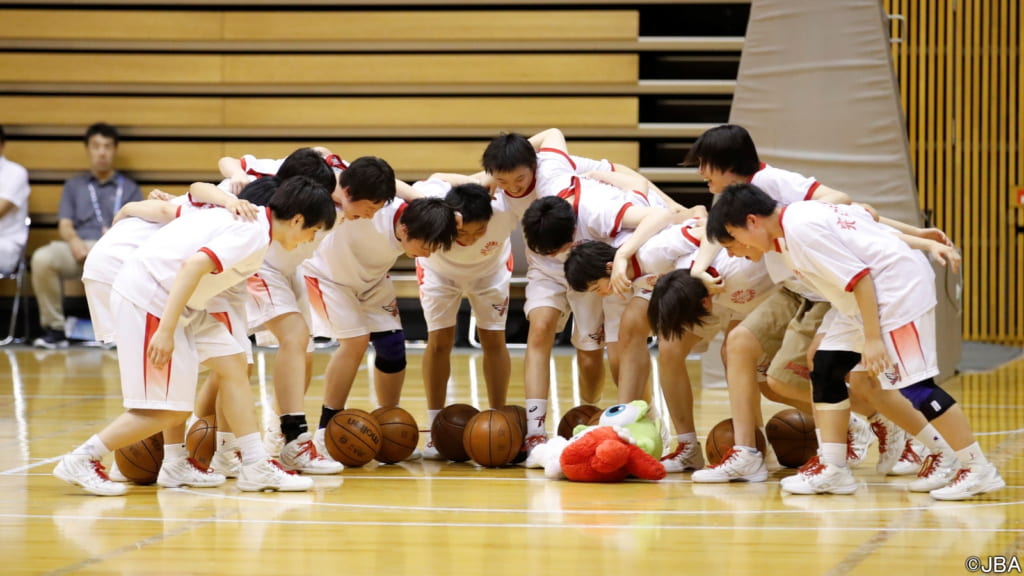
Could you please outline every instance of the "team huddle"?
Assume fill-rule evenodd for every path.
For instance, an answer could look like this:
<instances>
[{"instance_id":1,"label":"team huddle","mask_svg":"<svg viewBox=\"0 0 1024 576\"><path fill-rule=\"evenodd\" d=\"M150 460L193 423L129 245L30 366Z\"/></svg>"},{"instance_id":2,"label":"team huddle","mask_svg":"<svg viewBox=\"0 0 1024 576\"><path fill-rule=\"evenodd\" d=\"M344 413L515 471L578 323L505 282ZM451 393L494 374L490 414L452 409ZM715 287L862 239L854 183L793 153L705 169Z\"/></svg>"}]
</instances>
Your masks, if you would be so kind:
<instances>
[{"instance_id":1,"label":"team huddle","mask_svg":"<svg viewBox=\"0 0 1024 576\"><path fill-rule=\"evenodd\" d=\"M304 491L314 486L309 474L335 474L344 469L324 449L324 429L345 405L368 346L373 343L376 401L381 408L399 405L406 367L405 339L389 271L403 254L414 258L428 337L423 363L428 428L443 407L460 302L468 297L477 325L490 408L505 406L512 365L504 334L513 268L510 235L521 224L528 264L524 312L530 322L524 364L527 453L545 442L551 347L570 316L583 403L600 403L606 356L620 403L651 398L649 338L657 335L661 389L677 441L660 460L667 472L693 471L693 482L766 481L773 454L757 449L761 395L813 416L819 439L819 454L781 482L782 490L796 494L851 494L858 488L852 472L877 437L881 474L917 474L907 489L957 501L1006 486L980 448L961 407L933 379L937 376L934 277L928 256L955 268L960 258L942 232L892 221L815 179L760 163L752 138L742 127L726 124L703 133L685 159L698 169L718 198L712 209L682 207L632 168L571 155L562 132L551 128L535 135L501 134L488 143L477 175L438 173L411 185L397 179L387 161L369 156L347 162L324 148L301 148L282 160L222 158L220 185L194 183L186 195L174 198L156 190L147 201L128 203L87 257L83 279L97 338L117 345L125 412L58 462L54 475L97 495L124 495L127 486L108 475L101 461L113 451L162 432L165 456L156 482L163 487L213 487L235 477L240 491ZM727 334L723 348L735 441L719 463L705 467L694 423L694 401L684 361L721 331ZM279 346L273 377L279 426L259 430L248 375L252 337ZM324 395L318 427L311 431L302 402L312 373L312 334L332 336L339 344L326 367ZM218 416L217 448L209 469L189 457L183 440L190 414ZM442 459L428 433L425 445L409 458ZM200 364L209 370L197 392Z\"/></svg>"}]
</instances>

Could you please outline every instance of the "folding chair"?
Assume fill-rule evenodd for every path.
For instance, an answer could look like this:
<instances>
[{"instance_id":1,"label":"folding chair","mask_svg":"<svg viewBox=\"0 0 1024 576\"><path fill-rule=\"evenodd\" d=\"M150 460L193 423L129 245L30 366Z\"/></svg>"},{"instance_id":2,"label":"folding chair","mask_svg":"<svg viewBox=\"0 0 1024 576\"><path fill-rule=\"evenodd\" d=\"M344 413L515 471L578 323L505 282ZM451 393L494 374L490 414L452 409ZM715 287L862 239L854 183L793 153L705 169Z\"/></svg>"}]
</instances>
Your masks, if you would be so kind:
<instances>
[{"instance_id":1,"label":"folding chair","mask_svg":"<svg viewBox=\"0 0 1024 576\"><path fill-rule=\"evenodd\" d=\"M0 346L5 346L9 344L22 342L21 338L15 338L16 323L20 309L24 276L27 267L25 255L25 248L23 248L14 271L0 271L0 280L14 280L16 283L16 290L14 296L8 333L6 337L0 341ZM25 218L26 228L30 227L31 221L30 217ZM27 315L26 318L26 329L25 333L27 334Z\"/></svg>"}]
</instances>

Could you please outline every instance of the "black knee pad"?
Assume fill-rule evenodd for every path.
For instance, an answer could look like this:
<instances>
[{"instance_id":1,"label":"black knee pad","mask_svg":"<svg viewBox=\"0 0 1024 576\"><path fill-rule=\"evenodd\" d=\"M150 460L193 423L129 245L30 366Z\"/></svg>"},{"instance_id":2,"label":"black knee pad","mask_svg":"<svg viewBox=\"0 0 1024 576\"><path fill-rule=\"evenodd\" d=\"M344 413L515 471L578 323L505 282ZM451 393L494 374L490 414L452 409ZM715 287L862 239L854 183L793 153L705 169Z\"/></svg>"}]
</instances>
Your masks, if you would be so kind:
<instances>
[{"instance_id":1,"label":"black knee pad","mask_svg":"<svg viewBox=\"0 0 1024 576\"><path fill-rule=\"evenodd\" d=\"M398 373L406 368L406 357L404 333L401 329L387 332L375 332L370 334L370 339L375 351L375 367L383 373L388 374Z\"/></svg>"},{"instance_id":2,"label":"black knee pad","mask_svg":"<svg viewBox=\"0 0 1024 576\"><path fill-rule=\"evenodd\" d=\"M909 400L916 410L922 413L929 422L939 417L956 404L956 400L943 389L935 384L932 378L925 380L900 389L901 394Z\"/></svg>"},{"instance_id":3,"label":"black knee pad","mask_svg":"<svg viewBox=\"0 0 1024 576\"><path fill-rule=\"evenodd\" d=\"M861 355L857 352L820 350L814 354L814 368L810 374L812 385L813 401L817 404L838 404L849 400L849 393L845 378L852 368L860 362Z\"/></svg>"}]
</instances>

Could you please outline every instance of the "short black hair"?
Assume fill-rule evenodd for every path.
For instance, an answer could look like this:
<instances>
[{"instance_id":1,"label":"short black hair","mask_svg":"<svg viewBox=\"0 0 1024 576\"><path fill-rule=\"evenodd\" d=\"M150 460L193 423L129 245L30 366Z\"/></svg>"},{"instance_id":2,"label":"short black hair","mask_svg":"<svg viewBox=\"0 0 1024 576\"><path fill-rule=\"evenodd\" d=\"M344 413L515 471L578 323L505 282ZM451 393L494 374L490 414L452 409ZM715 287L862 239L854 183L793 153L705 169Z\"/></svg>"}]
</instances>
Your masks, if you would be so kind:
<instances>
[{"instance_id":1,"label":"short black hair","mask_svg":"<svg viewBox=\"0 0 1024 576\"><path fill-rule=\"evenodd\" d=\"M325 230L330 230L333 226L337 217L334 203L329 192L316 182L308 177L299 175L281 181L279 185L267 204L277 219L288 220L297 215L302 215L304 219L303 228L308 229L319 225Z\"/></svg>"},{"instance_id":2,"label":"short black hair","mask_svg":"<svg viewBox=\"0 0 1024 576\"><path fill-rule=\"evenodd\" d=\"M482 156L482 166L488 174L513 171L521 167L528 167L531 171L535 171L537 167L537 152L526 136L516 133L501 133L488 144Z\"/></svg>"},{"instance_id":3,"label":"short black hair","mask_svg":"<svg viewBox=\"0 0 1024 576\"><path fill-rule=\"evenodd\" d=\"M573 246L564 264L565 277L571 289L578 292L588 292L591 283L606 277L611 277L607 265L614 260L617 249L608 244L598 241L586 241Z\"/></svg>"},{"instance_id":4,"label":"short black hair","mask_svg":"<svg viewBox=\"0 0 1024 576\"><path fill-rule=\"evenodd\" d=\"M723 172L730 171L741 176L753 176L760 168L760 160L752 138L746 129L737 125L727 124L712 128L704 132L691 147L683 162L684 166L698 166L703 165Z\"/></svg>"},{"instance_id":5,"label":"short black hair","mask_svg":"<svg viewBox=\"0 0 1024 576\"><path fill-rule=\"evenodd\" d=\"M647 312L652 331L657 335L671 339L681 338L686 331L702 325L710 314L703 301L709 294L706 287L700 279L692 276L688 270L678 269L662 276L657 281L653 290Z\"/></svg>"},{"instance_id":6,"label":"short black hair","mask_svg":"<svg viewBox=\"0 0 1024 576\"><path fill-rule=\"evenodd\" d=\"M277 176L283 180L299 175L309 177L331 193L337 184L337 178L333 170L319 153L312 148L298 148L286 157L277 171Z\"/></svg>"},{"instance_id":7,"label":"short black hair","mask_svg":"<svg viewBox=\"0 0 1024 576\"><path fill-rule=\"evenodd\" d=\"M493 215L492 199L487 188L479 184L473 183L466 183L452 188L445 197L445 201L455 210L462 214L463 224L474 222L485 222L490 220Z\"/></svg>"},{"instance_id":8,"label":"short black hair","mask_svg":"<svg viewBox=\"0 0 1024 576\"><path fill-rule=\"evenodd\" d=\"M522 232L527 245L531 250L541 255L553 255L566 244L573 242L576 225L576 214L570 202L556 196L549 196L534 201L526 210L522 219Z\"/></svg>"},{"instance_id":9,"label":"short black hair","mask_svg":"<svg viewBox=\"0 0 1024 576\"><path fill-rule=\"evenodd\" d=\"M119 131L113 126L103 122L98 122L89 126L85 133L84 140L85 145L88 146L90 139L97 134L113 140L115 147L119 144Z\"/></svg>"},{"instance_id":10,"label":"short black hair","mask_svg":"<svg viewBox=\"0 0 1024 576\"><path fill-rule=\"evenodd\" d=\"M259 206L267 206L281 183L281 179L276 176L267 176L253 181L247 184L238 195L239 198Z\"/></svg>"},{"instance_id":11,"label":"short black hair","mask_svg":"<svg viewBox=\"0 0 1024 576\"><path fill-rule=\"evenodd\" d=\"M414 200L409 203L399 218L399 222L405 225L408 238L423 241L426 247L434 251L440 250L445 251L450 249L458 233L454 209L441 198L428 197Z\"/></svg>"},{"instance_id":12,"label":"short black hair","mask_svg":"<svg viewBox=\"0 0 1024 576\"><path fill-rule=\"evenodd\" d=\"M719 195L709 212L706 233L708 238L715 242L720 243L734 240L725 227L746 228L747 215L768 216L773 214L779 203L755 185L747 183L740 183L727 186Z\"/></svg>"},{"instance_id":13,"label":"short black hair","mask_svg":"<svg viewBox=\"0 0 1024 576\"><path fill-rule=\"evenodd\" d=\"M339 176L339 184L347 190L349 198L353 201L368 200L374 203L381 202L389 203L395 198L396 190L395 173L391 166L383 159L372 156L366 156L355 159Z\"/></svg>"}]
</instances>

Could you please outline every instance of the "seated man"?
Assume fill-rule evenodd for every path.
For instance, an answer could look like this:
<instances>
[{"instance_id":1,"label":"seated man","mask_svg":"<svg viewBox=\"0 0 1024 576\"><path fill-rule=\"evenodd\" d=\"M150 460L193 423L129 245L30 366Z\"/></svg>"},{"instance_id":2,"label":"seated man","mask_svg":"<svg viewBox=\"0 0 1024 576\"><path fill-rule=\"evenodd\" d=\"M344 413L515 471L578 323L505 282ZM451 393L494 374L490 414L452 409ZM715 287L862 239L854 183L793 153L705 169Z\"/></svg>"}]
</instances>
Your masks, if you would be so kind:
<instances>
[{"instance_id":1,"label":"seated man","mask_svg":"<svg viewBox=\"0 0 1024 576\"><path fill-rule=\"evenodd\" d=\"M115 214L126 203L141 200L140 188L134 181L115 171L114 164L118 143L118 132L114 127L104 123L97 123L87 129L84 140L90 163L89 172L70 178L65 182L58 214L58 229L61 239L35 250L31 260L33 290L37 298L43 335L33 342L33 346L51 349L67 347L67 341L64 332L64 317L61 285L63 280L82 277L84 260L92 246L110 227Z\"/></svg>"},{"instance_id":2,"label":"seated man","mask_svg":"<svg viewBox=\"0 0 1024 576\"><path fill-rule=\"evenodd\" d=\"M25 224L28 208L30 190L27 171L24 167L4 158L5 139L3 129L0 125L0 273L15 271L20 256L27 240L28 230Z\"/></svg>"}]
</instances>

